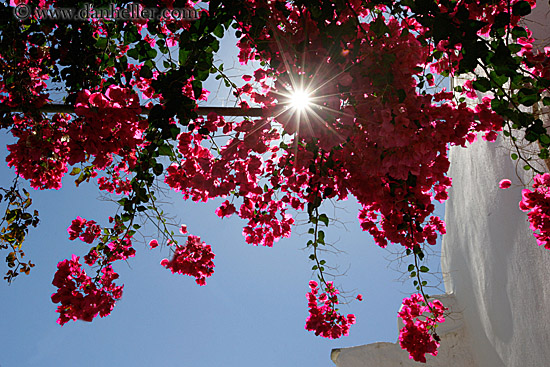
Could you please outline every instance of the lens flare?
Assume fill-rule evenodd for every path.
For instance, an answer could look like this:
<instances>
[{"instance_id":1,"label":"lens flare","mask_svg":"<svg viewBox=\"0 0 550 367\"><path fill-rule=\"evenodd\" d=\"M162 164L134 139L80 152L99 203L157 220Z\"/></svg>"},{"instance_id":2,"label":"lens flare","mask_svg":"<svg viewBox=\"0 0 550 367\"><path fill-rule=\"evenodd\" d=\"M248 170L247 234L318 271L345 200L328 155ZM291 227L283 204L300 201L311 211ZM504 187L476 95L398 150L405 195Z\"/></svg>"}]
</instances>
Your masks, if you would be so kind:
<instances>
[{"instance_id":1,"label":"lens flare","mask_svg":"<svg viewBox=\"0 0 550 367\"><path fill-rule=\"evenodd\" d=\"M312 100L310 94L304 90L296 90L290 97L290 107L298 111L303 111L311 105Z\"/></svg>"}]
</instances>

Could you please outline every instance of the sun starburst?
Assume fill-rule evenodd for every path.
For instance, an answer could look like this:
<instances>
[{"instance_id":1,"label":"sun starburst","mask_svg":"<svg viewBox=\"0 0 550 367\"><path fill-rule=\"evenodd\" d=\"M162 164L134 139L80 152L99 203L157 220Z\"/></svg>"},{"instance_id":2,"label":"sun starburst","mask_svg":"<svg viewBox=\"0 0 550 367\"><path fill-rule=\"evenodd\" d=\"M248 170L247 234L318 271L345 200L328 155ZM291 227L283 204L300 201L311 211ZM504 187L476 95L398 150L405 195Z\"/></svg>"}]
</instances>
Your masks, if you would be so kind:
<instances>
[{"instance_id":1,"label":"sun starburst","mask_svg":"<svg viewBox=\"0 0 550 367\"><path fill-rule=\"evenodd\" d=\"M302 89L298 89L293 92L290 96L290 107L298 111L304 111L311 107L312 99L310 93Z\"/></svg>"}]
</instances>

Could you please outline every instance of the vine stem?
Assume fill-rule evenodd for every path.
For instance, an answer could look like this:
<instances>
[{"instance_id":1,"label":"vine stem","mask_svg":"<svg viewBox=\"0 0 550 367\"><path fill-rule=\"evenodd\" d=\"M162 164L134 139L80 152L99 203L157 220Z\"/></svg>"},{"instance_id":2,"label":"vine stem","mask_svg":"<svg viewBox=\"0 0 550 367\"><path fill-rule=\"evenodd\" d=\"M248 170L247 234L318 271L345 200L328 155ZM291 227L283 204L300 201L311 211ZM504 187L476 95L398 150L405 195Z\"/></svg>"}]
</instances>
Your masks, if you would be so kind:
<instances>
[{"instance_id":1,"label":"vine stem","mask_svg":"<svg viewBox=\"0 0 550 367\"><path fill-rule=\"evenodd\" d=\"M429 297L425 294L423 287L422 280L420 276L421 271L419 264L419 257L415 250L416 249L422 251L419 244L415 244L413 247L414 262L414 266L416 271L416 277L418 284L417 288L420 292L424 300L424 302L428 308L431 314L433 315L435 314L434 310L430 304L428 300ZM412 223L413 219L409 212L410 221L409 222L409 235L412 243L414 243L414 229ZM435 330L436 324L430 331L434 339L438 342L440 341L440 338Z\"/></svg>"},{"instance_id":2,"label":"vine stem","mask_svg":"<svg viewBox=\"0 0 550 367\"><path fill-rule=\"evenodd\" d=\"M315 261L317 266L317 270L319 271L319 277L320 279L327 288L328 286L326 281L324 278L323 269L322 271L322 266L317 255L318 239L318 229L319 215L318 208L315 208L315 214L316 218L314 226L314 239L313 248Z\"/></svg>"},{"instance_id":3,"label":"vine stem","mask_svg":"<svg viewBox=\"0 0 550 367\"><path fill-rule=\"evenodd\" d=\"M420 275L420 268L418 264L418 256L416 253L412 253L414 254L414 258L416 271L416 277L418 282L419 288L420 291L426 303L430 310L430 311L434 312L429 304L428 299L429 298L425 293L423 289L422 281Z\"/></svg>"},{"instance_id":4,"label":"vine stem","mask_svg":"<svg viewBox=\"0 0 550 367\"><path fill-rule=\"evenodd\" d=\"M420 275L421 271L418 263L419 261L418 255L415 250L416 249L422 251L419 244L414 244L413 246L414 264L416 272L416 277L418 284L418 290L420 291L424 301L432 314L434 313L433 308L429 305L428 297L425 293L423 287L422 281ZM412 244L414 241L414 236L413 219L409 210L408 214L410 219L409 224L409 236Z\"/></svg>"},{"instance_id":5,"label":"vine stem","mask_svg":"<svg viewBox=\"0 0 550 367\"><path fill-rule=\"evenodd\" d=\"M157 218L162 224L163 229L161 229L157 222L156 222L148 215L146 215L147 217L159 231L163 232L166 236L166 233L172 242L177 242L171 234L162 215L156 206L153 199L153 196L150 190L150 186L146 184L146 187L149 197L151 201L151 207L154 212L155 213Z\"/></svg>"}]
</instances>

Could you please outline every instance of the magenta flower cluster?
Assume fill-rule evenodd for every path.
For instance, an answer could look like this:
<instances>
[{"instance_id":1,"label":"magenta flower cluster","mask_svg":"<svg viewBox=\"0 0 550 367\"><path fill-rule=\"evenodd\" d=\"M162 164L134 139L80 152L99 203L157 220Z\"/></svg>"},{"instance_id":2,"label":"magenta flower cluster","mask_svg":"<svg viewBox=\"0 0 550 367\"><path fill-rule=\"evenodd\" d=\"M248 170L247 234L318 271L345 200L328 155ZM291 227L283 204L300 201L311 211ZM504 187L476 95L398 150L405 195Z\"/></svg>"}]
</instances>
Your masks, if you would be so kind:
<instances>
[{"instance_id":1,"label":"magenta flower cluster","mask_svg":"<svg viewBox=\"0 0 550 367\"><path fill-rule=\"evenodd\" d=\"M325 292L318 295L319 290L318 283L312 280L309 284L311 291L306 294L308 301L309 315L306 321L305 329L309 331L314 331L315 335L333 339L348 335L350 326L355 323L355 315L351 314L344 316L338 313L336 306L339 303L338 298L339 291L334 286L332 282L327 282Z\"/></svg>"},{"instance_id":2,"label":"magenta flower cluster","mask_svg":"<svg viewBox=\"0 0 550 367\"><path fill-rule=\"evenodd\" d=\"M120 276L114 272L110 264L102 269L99 281L96 281L89 277L83 269L78 256L72 255L71 261L67 259L60 262L52 284L58 288L57 292L51 296L52 302L61 304L57 307L57 311L60 315L57 321L58 324L63 325L71 320L81 320L91 322L98 314L102 317L109 315L113 309L116 301L121 298L122 294L123 286L118 286L112 282Z\"/></svg>"},{"instance_id":3,"label":"magenta flower cluster","mask_svg":"<svg viewBox=\"0 0 550 367\"><path fill-rule=\"evenodd\" d=\"M522 211L528 212L527 214L530 225L539 246L543 246L547 249L550 249L550 176L549 172L544 174L535 176L533 185L534 191L525 188L522 192L522 199L519 206Z\"/></svg>"},{"instance_id":4,"label":"magenta flower cluster","mask_svg":"<svg viewBox=\"0 0 550 367\"><path fill-rule=\"evenodd\" d=\"M426 362L425 354L428 353L433 355L437 355L437 348L439 347L438 338L435 329L437 324L445 322L443 315L446 309L439 300L435 300L426 304L422 295L418 294L414 294L409 298L404 299L402 307L397 315L404 321L405 326L400 330L399 337L400 346L409 352L409 358L419 362Z\"/></svg>"},{"instance_id":5,"label":"magenta flower cluster","mask_svg":"<svg viewBox=\"0 0 550 367\"><path fill-rule=\"evenodd\" d=\"M211 249L211 246L201 242L200 237L191 235L189 235L185 246L177 245L176 244L173 256L171 260L165 259L161 260L161 265L175 273L183 274L195 277L196 279L196 283L200 285L206 285L206 278L211 276L214 272L214 266L213 260L215 256ZM169 246L173 243L169 242Z\"/></svg>"}]
</instances>

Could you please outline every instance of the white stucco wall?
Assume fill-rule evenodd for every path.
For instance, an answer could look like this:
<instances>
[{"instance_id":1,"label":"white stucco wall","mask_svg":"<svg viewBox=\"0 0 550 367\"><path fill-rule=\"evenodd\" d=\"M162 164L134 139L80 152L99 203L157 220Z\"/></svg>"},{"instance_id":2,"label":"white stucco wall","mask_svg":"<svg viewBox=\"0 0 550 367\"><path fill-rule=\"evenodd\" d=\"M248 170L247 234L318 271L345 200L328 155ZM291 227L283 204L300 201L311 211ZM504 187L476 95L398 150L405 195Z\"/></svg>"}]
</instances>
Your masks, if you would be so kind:
<instances>
[{"instance_id":1,"label":"white stucco wall","mask_svg":"<svg viewBox=\"0 0 550 367\"><path fill-rule=\"evenodd\" d=\"M446 291L454 293L463 313L465 333L469 336L465 339L478 366L547 366L550 359L550 349L546 348L550 339L548 328L550 324L550 251L537 246L525 214L518 207L524 182L528 182L529 176L509 158L510 151L500 138L496 144L479 141L467 148L455 148L451 150L451 176L454 182L446 208L447 232L442 245L442 264ZM514 184L509 190L498 189L498 181L509 177ZM520 173L521 182L515 173Z\"/></svg>"},{"instance_id":2,"label":"white stucco wall","mask_svg":"<svg viewBox=\"0 0 550 367\"><path fill-rule=\"evenodd\" d=\"M488 143L480 139L468 148L452 148L450 154L451 162L450 175L453 179L453 187L446 205L447 234L443 237L442 250L442 267L447 295L437 297L454 312L437 332L442 338L441 346L437 357L428 356L427 366L470 366L489 367L512 366L550 366L550 251L538 246L528 225L526 214L519 210L518 204L521 198L521 191L531 176L509 158L510 148L504 139L499 138L496 143ZM397 343L375 343L367 345L333 351L332 358L338 367L373 366L411 366L419 364L408 359L408 354L400 349ZM508 177L513 183L511 188L504 190L498 188L499 181Z\"/></svg>"},{"instance_id":3,"label":"white stucco wall","mask_svg":"<svg viewBox=\"0 0 550 367\"><path fill-rule=\"evenodd\" d=\"M405 351L401 349L397 343L380 342L356 347L332 350L331 359L339 366L346 367L353 367L357 366L366 367L374 366L378 367L391 366L417 366L422 365L428 367L446 366L461 367L474 367L476 366L470 352L469 347L464 341L464 332L462 314L453 294L446 294L448 295L432 296L442 301L454 314L447 318L446 322L438 327L438 334L441 338L441 346L437 358L427 354L427 364L421 364L409 359L409 354ZM398 318L398 329L403 327Z\"/></svg>"},{"instance_id":4,"label":"white stucco wall","mask_svg":"<svg viewBox=\"0 0 550 367\"><path fill-rule=\"evenodd\" d=\"M500 136L496 143L488 143L480 139L468 148L455 147L450 150L450 176L454 181L446 204L445 219L448 228L442 243L442 267L447 295L436 297L453 310L451 324L437 330L442 339L438 357L427 356L427 364L420 364L408 359L408 354L400 349L398 343L376 343L356 347L333 350L332 360L339 367L429 366L478 367L529 367L550 366L550 258L550 251L538 246L529 227L526 214L518 208L523 187L528 187L532 174L510 159L511 148L507 141ZM550 4L539 0L537 9L526 23L533 32L539 49L549 44ZM506 178L512 180L513 186L506 190L499 189L498 182Z\"/></svg>"}]
</instances>

